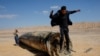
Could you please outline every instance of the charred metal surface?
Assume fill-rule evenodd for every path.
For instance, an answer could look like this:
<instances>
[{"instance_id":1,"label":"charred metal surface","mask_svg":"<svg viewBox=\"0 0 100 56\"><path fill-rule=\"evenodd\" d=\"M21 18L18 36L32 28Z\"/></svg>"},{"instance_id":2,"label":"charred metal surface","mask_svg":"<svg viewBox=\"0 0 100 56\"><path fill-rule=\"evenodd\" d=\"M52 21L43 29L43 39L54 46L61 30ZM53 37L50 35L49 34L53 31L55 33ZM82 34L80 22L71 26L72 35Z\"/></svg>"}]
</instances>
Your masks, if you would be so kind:
<instances>
[{"instance_id":1,"label":"charred metal surface","mask_svg":"<svg viewBox=\"0 0 100 56\"><path fill-rule=\"evenodd\" d=\"M54 34L53 31L51 35L51 32L43 31L45 32L42 31L40 32L29 32L24 34L19 37L20 42L21 42L31 47L44 52L48 52L48 48L46 42L49 37L53 34Z\"/></svg>"}]
</instances>

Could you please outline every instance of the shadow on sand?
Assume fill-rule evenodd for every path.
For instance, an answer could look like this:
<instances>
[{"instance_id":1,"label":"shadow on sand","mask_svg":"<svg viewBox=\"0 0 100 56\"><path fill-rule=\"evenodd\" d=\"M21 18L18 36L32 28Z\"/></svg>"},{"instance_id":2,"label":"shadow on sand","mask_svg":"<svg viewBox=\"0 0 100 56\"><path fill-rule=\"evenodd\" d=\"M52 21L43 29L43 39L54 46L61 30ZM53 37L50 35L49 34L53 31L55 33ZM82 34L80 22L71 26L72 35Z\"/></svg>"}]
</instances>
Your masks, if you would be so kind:
<instances>
[{"instance_id":1,"label":"shadow on sand","mask_svg":"<svg viewBox=\"0 0 100 56\"><path fill-rule=\"evenodd\" d=\"M34 56L51 56L47 53L42 51L40 51L34 48L30 47L29 46L22 43L20 43L19 46L24 49L25 49L34 54L36 55Z\"/></svg>"}]
</instances>

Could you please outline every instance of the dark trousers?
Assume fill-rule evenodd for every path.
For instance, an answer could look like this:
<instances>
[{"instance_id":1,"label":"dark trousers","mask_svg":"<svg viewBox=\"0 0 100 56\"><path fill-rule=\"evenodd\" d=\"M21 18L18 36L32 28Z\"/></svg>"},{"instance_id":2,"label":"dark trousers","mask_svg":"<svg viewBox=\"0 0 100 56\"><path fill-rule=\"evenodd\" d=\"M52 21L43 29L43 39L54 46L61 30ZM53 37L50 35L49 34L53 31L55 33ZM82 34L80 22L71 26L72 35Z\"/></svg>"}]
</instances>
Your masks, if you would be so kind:
<instances>
[{"instance_id":1,"label":"dark trousers","mask_svg":"<svg viewBox=\"0 0 100 56\"><path fill-rule=\"evenodd\" d=\"M18 35L15 35L15 43L18 44L19 44L19 40Z\"/></svg>"},{"instance_id":2,"label":"dark trousers","mask_svg":"<svg viewBox=\"0 0 100 56\"><path fill-rule=\"evenodd\" d=\"M60 26L60 35L61 33L60 38L60 51L62 49L63 41L65 36L66 44L66 48L68 52L70 48L69 49L70 45L69 47L70 43L69 32L69 31L68 27L62 26Z\"/></svg>"}]
</instances>

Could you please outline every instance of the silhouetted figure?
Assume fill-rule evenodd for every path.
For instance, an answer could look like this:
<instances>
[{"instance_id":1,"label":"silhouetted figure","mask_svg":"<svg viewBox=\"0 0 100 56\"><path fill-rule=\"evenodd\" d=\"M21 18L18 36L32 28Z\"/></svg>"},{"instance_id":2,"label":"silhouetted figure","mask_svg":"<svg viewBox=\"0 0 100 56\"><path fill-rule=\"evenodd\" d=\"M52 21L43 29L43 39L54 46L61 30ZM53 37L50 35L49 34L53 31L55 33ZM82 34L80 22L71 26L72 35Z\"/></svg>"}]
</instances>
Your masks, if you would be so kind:
<instances>
[{"instance_id":1,"label":"silhouetted figure","mask_svg":"<svg viewBox=\"0 0 100 56\"><path fill-rule=\"evenodd\" d=\"M58 10L53 16L53 9L50 14L51 22L51 26L54 26L59 25L60 29L60 52L62 52L62 47L64 38L65 36L66 44L66 48L69 53L71 53L70 50L71 52L71 48L70 47L72 43L71 42L69 36L69 32L68 25L72 25L72 23L70 19L69 20L69 15L75 13L75 12L79 12L81 10L77 10L69 11L66 9L66 6L62 6L60 10Z\"/></svg>"},{"instance_id":2,"label":"silhouetted figure","mask_svg":"<svg viewBox=\"0 0 100 56\"><path fill-rule=\"evenodd\" d=\"M16 44L14 45L19 45L19 41L18 34L18 30L16 29L14 33L15 42Z\"/></svg>"}]
</instances>

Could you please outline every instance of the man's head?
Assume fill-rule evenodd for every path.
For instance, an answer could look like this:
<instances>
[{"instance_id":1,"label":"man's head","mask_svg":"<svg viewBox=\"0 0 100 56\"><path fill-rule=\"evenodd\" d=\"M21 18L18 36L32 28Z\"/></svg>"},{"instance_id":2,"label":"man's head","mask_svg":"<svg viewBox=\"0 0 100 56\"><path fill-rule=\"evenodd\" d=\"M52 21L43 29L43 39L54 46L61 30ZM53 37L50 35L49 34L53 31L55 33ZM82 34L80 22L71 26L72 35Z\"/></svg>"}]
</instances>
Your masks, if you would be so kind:
<instances>
[{"instance_id":1,"label":"man's head","mask_svg":"<svg viewBox=\"0 0 100 56\"><path fill-rule=\"evenodd\" d=\"M66 13L66 6L62 6L61 8L61 12L64 16Z\"/></svg>"},{"instance_id":2,"label":"man's head","mask_svg":"<svg viewBox=\"0 0 100 56\"><path fill-rule=\"evenodd\" d=\"M15 30L16 34L18 31L16 28Z\"/></svg>"}]
</instances>

